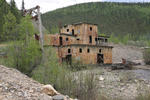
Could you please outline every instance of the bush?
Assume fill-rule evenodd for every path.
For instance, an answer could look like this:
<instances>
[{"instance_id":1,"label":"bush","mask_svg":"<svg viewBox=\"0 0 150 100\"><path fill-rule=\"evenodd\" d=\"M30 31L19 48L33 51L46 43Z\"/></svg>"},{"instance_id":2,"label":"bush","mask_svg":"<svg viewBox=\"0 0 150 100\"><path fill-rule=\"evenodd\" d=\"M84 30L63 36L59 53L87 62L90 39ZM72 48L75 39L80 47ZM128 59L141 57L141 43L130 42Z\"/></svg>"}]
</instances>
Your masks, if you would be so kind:
<instances>
[{"instance_id":1,"label":"bush","mask_svg":"<svg viewBox=\"0 0 150 100\"><path fill-rule=\"evenodd\" d=\"M146 48L144 51L143 55L144 59L144 61L145 63L150 65L150 48Z\"/></svg>"},{"instance_id":2,"label":"bush","mask_svg":"<svg viewBox=\"0 0 150 100\"><path fill-rule=\"evenodd\" d=\"M52 84L56 90L58 90L60 93L68 95L74 98L77 98L81 100L97 100L98 96L97 85L96 87L97 82L95 79L95 75L92 73L84 73L72 72L72 71L68 69L67 65L63 64L64 65L58 64L58 60L54 48L50 47L45 49L45 56L43 64L39 65L33 72L32 75L33 79L34 79L42 83L47 84Z\"/></svg>"},{"instance_id":3,"label":"bush","mask_svg":"<svg viewBox=\"0 0 150 100\"><path fill-rule=\"evenodd\" d=\"M7 51L7 57L8 58L4 59L3 64L7 66L15 68L27 75L30 76L31 76L32 69L33 71L35 67L36 68L39 63L40 65L41 57L41 53L40 48L37 42L38 41L33 40L35 39L29 39L27 45L25 42L21 41L12 42L11 45L8 46Z\"/></svg>"},{"instance_id":4,"label":"bush","mask_svg":"<svg viewBox=\"0 0 150 100\"><path fill-rule=\"evenodd\" d=\"M135 99L138 100L150 100L150 94L141 95L141 94Z\"/></svg>"}]
</instances>

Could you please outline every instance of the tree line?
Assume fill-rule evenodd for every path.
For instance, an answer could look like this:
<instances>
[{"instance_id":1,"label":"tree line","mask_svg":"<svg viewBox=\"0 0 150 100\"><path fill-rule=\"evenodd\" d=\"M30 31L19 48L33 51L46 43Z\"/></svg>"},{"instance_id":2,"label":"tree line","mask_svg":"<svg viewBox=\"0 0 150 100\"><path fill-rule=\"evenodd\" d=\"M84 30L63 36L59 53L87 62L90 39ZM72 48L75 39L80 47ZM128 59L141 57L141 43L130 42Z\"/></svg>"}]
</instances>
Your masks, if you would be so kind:
<instances>
[{"instance_id":1,"label":"tree line","mask_svg":"<svg viewBox=\"0 0 150 100\"><path fill-rule=\"evenodd\" d=\"M79 4L59 9L45 13L42 16L43 25L52 33L55 32L52 30L56 29L55 33L56 32L59 32L57 31L61 22L61 26L65 25L66 24L70 24L80 22L87 22L91 23L98 24L98 27L99 33L103 33L108 34L108 35L113 34L116 36L121 38L122 37L125 35L129 35L130 36L132 40L139 40L141 37L148 40L148 37L150 37L150 3L120 3L98 2L95 2L91 3Z\"/></svg>"},{"instance_id":2,"label":"tree line","mask_svg":"<svg viewBox=\"0 0 150 100\"><path fill-rule=\"evenodd\" d=\"M16 4L14 0L11 0L9 4L5 1L7 0L1 0L0 3L0 42L12 40L19 39L20 33L19 35L18 28L18 27L21 22L21 17L22 19L21 12L17 9Z\"/></svg>"}]
</instances>

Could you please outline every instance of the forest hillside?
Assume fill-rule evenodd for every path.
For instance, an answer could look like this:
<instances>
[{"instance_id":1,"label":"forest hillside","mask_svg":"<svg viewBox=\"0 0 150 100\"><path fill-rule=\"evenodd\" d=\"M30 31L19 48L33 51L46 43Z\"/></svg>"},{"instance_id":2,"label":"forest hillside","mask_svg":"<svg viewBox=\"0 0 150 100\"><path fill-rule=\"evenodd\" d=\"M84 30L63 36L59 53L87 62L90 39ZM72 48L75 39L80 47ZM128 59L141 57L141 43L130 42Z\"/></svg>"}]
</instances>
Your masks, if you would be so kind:
<instances>
[{"instance_id":1,"label":"forest hillside","mask_svg":"<svg viewBox=\"0 0 150 100\"><path fill-rule=\"evenodd\" d=\"M42 16L43 25L52 33L58 32L59 26L62 26L66 24L70 24L80 22L87 22L91 23L98 24L99 33L112 34L121 38L124 36L128 36L131 40L140 40L145 39L143 40L148 40L148 37L150 37L150 3L118 3L100 2L96 2L92 3L89 3L79 4L59 9L45 13Z\"/></svg>"}]
</instances>

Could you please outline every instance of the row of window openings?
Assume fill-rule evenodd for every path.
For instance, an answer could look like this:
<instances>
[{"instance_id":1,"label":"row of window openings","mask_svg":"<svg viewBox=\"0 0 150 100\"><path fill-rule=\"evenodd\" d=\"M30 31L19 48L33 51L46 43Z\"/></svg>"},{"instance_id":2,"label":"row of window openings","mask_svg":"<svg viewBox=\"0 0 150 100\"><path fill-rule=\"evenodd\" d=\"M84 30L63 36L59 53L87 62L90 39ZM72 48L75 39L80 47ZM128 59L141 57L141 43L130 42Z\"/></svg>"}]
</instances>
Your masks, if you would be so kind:
<instances>
[{"instance_id":1,"label":"row of window openings","mask_svg":"<svg viewBox=\"0 0 150 100\"><path fill-rule=\"evenodd\" d=\"M89 36L89 43L92 43L92 36ZM95 39L96 43L98 41L96 40L100 40L96 38ZM66 38L66 41L70 40L68 39L70 38ZM105 42L107 42L107 39L105 39ZM80 38L76 39L79 40L79 39Z\"/></svg>"},{"instance_id":2,"label":"row of window openings","mask_svg":"<svg viewBox=\"0 0 150 100\"><path fill-rule=\"evenodd\" d=\"M96 43L99 39L100 40L103 42L108 42L108 40L107 39L103 39L95 38ZM92 43L92 36L89 36L89 43Z\"/></svg>"},{"instance_id":3,"label":"row of window openings","mask_svg":"<svg viewBox=\"0 0 150 100\"><path fill-rule=\"evenodd\" d=\"M79 52L80 53L82 53L82 49L80 47ZM71 49L68 49L68 53L71 53ZM87 52L90 53L90 49L87 49ZM101 53L101 49L99 49L99 53Z\"/></svg>"},{"instance_id":4,"label":"row of window openings","mask_svg":"<svg viewBox=\"0 0 150 100\"><path fill-rule=\"evenodd\" d=\"M69 38L66 38L66 41L69 41ZM77 40L80 40L78 37Z\"/></svg>"},{"instance_id":5,"label":"row of window openings","mask_svg":"<svg viewBox=\"0 0 150 100\"><path fill-rule=\"evenodd\" d=\"M74 34L74 29L72 29L72 34ZM90 27L90 31L92 31L92 27ZM69 32L69 29L67 29L67 32Z\"/></svg>"},{"instance_id":6,"label":"row of window openings","mask_svg":"<svg viewBox=\"0 0 150 100\"><path fill-rule=\"evenodd\" d=\"M74 29L72 29L72 35L74 35ZM69 32L69 29L67 29L67 32Z\"/></svg>"}]
</instances>

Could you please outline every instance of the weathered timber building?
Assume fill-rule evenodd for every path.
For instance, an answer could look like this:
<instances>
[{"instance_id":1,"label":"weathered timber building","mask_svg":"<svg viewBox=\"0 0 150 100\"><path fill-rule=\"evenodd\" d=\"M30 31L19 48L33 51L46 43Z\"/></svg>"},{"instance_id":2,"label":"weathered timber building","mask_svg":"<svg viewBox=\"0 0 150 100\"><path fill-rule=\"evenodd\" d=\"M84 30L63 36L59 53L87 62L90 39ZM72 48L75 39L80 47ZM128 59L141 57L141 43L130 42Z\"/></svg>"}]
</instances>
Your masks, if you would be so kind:
<instances>
[{"instance_id":1,"label":"weathered timber building","mask_svg":"<svg viewBox=\"0 0 150 100\"><path fill-rule=\"evenodd\" d=\"M60 29L60 33L58 34L50 35L46 35L45 37L45 41L47 46L52 46L56 49L59 59L60 62L64 62L64 61L70 64L75 62L79 62L83 64L102 64L100 63L107 64L111 64L112 62L112 49L113 47L108 45L108 37L106 36L99 36L97 27L98 28L96 24L82 23L75 23L77 24L67 25L66 25Z\"/></svg>"}]
</instances>

